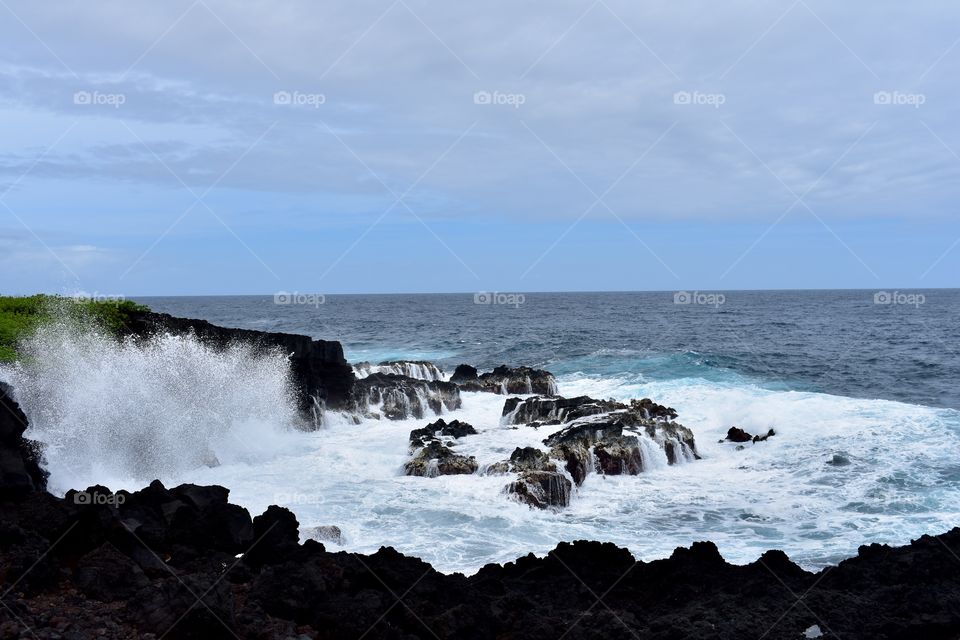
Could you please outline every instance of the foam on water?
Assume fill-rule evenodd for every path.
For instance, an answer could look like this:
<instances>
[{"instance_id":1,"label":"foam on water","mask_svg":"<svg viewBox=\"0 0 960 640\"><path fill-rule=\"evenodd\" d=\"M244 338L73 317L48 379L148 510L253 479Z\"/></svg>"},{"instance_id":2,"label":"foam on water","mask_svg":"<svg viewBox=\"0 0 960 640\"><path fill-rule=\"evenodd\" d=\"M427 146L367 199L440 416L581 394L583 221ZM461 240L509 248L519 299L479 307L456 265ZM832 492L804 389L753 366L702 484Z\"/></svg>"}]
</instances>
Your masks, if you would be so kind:
<instances>
[{"instance_id":1,"label":"foam on water","mask_svg":"<svg viewBox=\"0 0 960 640\"><path fill-rule=\"evenodd\" d=\"M327 420L324 430L308 433L289 430L296 418L289 396L286 361L281 355L258 357L240 346L217 354L189 338L161 338L144 346L115 343L94 333L52 326L29 342L27 363L7 372L32 423L29 435L46 443L52 486L56 492L97 482L116 488L137 488L156 476L166 483L195 482L228 486L233 500L257 514L273 503L294 510L303 529L318 525L339 525L348 550L371 553L384 544L422 558L444 571L474 572L485 563L510 561L529 552L544 554L562 540L591 539L616 542L643 559L660 558L697 540L713 539L728 560L748 563L770 548L780 548L806 567L818 567L854 554L859 545L874 541L901 544L922 534L940 532L960 524L959 412L887 401L765 389L735 375L723 380L686 377L656 380L635 374L565 374L559 378L560 394L623 398L649 397L678 409L680 421L694 431L702 461L674 466L659 464L641 476L590 476L574 493L570 507L558 512L530 510L501 494L510 476L406 477L401 469L409 457L408 432L433 420L375 421ZM508 458L516 446L539 446L552 429L501 425L503 395L463 393L463 408L444 417L471 422L481 433L461 439L455 449L485 465ZM732 424L757 434L775 428L777 436L738 451L736 445L719 442ZM643 452L654 463L663 452L649 447ZM203 465L211 451L221 465Z\"/></svg>"}]
</instances>

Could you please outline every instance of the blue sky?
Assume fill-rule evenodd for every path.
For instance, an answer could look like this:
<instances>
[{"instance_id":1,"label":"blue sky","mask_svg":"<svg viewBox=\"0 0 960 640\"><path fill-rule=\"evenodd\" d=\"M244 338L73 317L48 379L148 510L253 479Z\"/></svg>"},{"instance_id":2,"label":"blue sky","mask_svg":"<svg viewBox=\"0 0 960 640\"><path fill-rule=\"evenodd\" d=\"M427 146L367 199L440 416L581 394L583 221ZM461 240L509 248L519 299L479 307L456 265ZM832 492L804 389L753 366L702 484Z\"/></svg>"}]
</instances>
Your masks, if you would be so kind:
<instances>
[{"instance_id":1,"label":"blue sky","mask_svg":"<svg viewBox=\"0 0 960 640\"><path fill-rule=\"evenodd\" d=\"M960 7L950 2L828 2L819 0L641 3L624 1L444 3L412 0L340 2L33 2L6 0L0 4L0 291L121 295L477 291L953 287L960 272L960 133L955 114L960 53Z\"/></svg>"}]
</instances>

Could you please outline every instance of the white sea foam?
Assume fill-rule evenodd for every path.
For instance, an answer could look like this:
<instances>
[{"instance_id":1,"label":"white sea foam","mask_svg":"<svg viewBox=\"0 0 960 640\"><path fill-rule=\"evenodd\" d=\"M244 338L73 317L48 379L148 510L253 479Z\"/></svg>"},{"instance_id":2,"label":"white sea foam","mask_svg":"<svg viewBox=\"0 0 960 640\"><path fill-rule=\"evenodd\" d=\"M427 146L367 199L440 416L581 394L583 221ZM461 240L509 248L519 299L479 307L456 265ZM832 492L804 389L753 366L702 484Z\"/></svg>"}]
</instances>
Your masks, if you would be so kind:
<instances>
[{"instance_id":1,"label":"white sea foam","mask_svg":"<svg viewBox=\"0 0 960 640\"><path fill-rule=\"evenodd\" d=\"M369 553L386 544L429 561L440 570L472 572L487 562L505 562L530 552L544 554L562 540L593 539L616 542L643 559L666 557L675 547L710 538L731 562L750 562L767 548L780 548L807 567L818 567L855 553L859 545L873 541L902 544L921 534L939 532L960 524L960 465L956 461L960 435L958 411L813 393L771 391L736 380L728 384L698 379L652 381L633 376L564 375L559 378L560 394L622 398L649 397L678 409L682 423L694 430L702 460L682 465L657 464L642 476L590 476L574 493L570 507L557 513L532 510L501 494L510 476L402 476L410 431L435 419L392 421L328 421L325 430L309 433L289 431L296 417L287 390L286 368L282 357L257 357L240 347L216 354L188 338L163 338L145 347L113 344L100 336L50 329L30 343L31 364L7 372L33 424L29 435L48 443L48 462L55 491L99 481L115 488L136 488L155 475L166 483L193 482L230 486L231 499L258 513L273 503L292 508L303 526L339 525L348 549ZM484 465L508 458L516 446L539 446L552 428L500 425L504 396L464 392L462 409L445 416L471 422L481 433L459 440L456 449ZM732 424L757 434L775 428L775 438L742 448L720 441ZM203 466L207 451L214 452L221 466Z\"/></svg>"},{"instance_id":2,"label":"white sea foam","mask_svg":"<svg viewBox=\"0 0 960 640\"><path fill-rule=\"evenodd\" d=\"M121 343L90 328L65 320L45 326L22 345L23 360L4 372L30 420L28 436L46 444L45 454L54 492L99 481L137 485L156 477L173 477L202 465L242 463L274 457L285 442L284 434L297 418L290 395L289 365L284 354L254 354L249 347L238 345L216 352L191 337L162 336L143 344Z\"/></svg>"}]
</instances>

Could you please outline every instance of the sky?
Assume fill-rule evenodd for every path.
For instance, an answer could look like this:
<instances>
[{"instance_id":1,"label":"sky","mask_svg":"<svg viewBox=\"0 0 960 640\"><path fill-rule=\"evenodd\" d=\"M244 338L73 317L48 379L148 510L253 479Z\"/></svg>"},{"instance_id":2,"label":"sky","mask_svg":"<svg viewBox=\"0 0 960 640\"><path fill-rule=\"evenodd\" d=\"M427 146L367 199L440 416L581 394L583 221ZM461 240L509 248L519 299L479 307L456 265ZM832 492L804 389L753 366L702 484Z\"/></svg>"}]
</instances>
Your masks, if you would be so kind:
<instances>
[{"instance_id":1,"label":"sky","mask_svg":"<svg viewBox=\"0 0 960 640\"><path fill-rule=\"evenodd\" d=\"M960 7L954 2L767 0L636 2L625 0L520 0L473 3L407 0L229 2L220 0L0 2L0 293L84 293L107 296L318 293L956 287L960 264L960 128L956 116L960 62Z\"/></svg>"}]
</instances>

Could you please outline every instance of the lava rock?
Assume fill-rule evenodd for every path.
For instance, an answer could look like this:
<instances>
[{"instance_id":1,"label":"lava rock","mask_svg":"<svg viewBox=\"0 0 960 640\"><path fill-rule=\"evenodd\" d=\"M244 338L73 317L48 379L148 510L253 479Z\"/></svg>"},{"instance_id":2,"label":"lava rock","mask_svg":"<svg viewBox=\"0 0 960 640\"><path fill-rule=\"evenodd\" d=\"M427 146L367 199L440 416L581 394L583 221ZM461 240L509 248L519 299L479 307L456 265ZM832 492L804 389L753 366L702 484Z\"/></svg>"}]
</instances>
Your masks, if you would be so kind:
<instances>
[{"instance_id":1,"label":"lava rock","mask_svg":"<svg viewBox=\"0 0 960 640\"><path fill-rule=\"evenodd\" d=\"M357 381L353 389L352 410L361 415L371 416L371 407L377 407L380 414L389 419L396 420L411 418L423 418L429 411L436 415L461 408L460 390L455 384L448 382L419 380L395 374L374 373Z\"/></svg>"},{"instance_id":2,"label":"lava rock","mask_svg":"<svg viewBox=\"0 0 960 640\"><path fill-rule=\"evenodd\" d=\"M48 473L41 468L42 450L40 444L22 437L28 425L27 418L12 396L12 388L0 382L0 497L19 497L34 492L45 490Z\"/></svg>"},{"instance_id":3,"label":"lava rock","mask_svg":"<svg viewBox=\"0 0 960 640\"><path fill-rule=\"evenodd\" d=\"M454 451L437 440L432 440L418 450L412 460L407 463L404 468L405 474L413 476L434 477L441 475L465 475L475 473L479 466L475 458L456 454Z\"/></svg>"},{"instance_id":4,"label":"lava rock","mask_svg":"<svg viewBox=\"0 0 960 640\"><path fill-rule=\"evenodd\" d=\"M462 390L487 392L504 395L509 394L526 394L557 395L557 385L554 376L549 372L528 367L520 367L512 368L505 365L501 365L490 372L485 373L473 378L467 377L467 372L463 372L465 376L457 377L456 372L450 381L459 385Z\"/></svg>"},{"instance_id":5,"label":"lava rock","mask_svg":"<svg viewBox=\"0 0 960 640\"><path fill-rule=\"evenodd\" d=\"M470 435L476 435L477 431L472 425L458 420L454 420L448 423L441 418L425 427L411 431L410 436L410 442L412 446L423 446L428 442L439 437L447 437L457 439Z\"/></svg>"}]
</instances>

